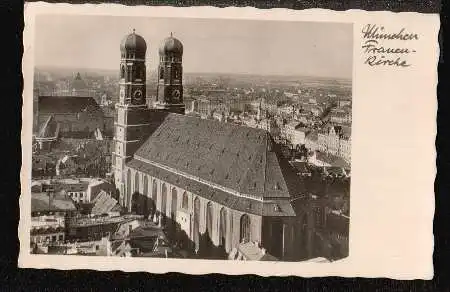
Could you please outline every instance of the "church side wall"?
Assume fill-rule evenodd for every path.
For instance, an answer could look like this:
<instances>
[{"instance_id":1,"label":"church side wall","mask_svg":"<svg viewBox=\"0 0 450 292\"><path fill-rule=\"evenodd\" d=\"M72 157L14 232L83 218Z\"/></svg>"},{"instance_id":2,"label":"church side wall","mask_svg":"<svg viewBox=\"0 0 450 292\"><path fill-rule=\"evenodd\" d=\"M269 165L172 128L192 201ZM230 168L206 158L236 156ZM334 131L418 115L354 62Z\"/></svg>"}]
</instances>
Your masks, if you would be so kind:
<instances>
[{"instance_id":1,"label":"church side wall","mask_svg":"<svg viewBox=\"0 0 450 292\"><path fill-rule=\"evenodd\" d=\"M176 221L192 242L195 240L194 227L194 219L197 215L199 219L199 224L198 229L201 235L207 233L207 209L209 203L212 211L211 230L211 241L215 246L219 246L221 242L221 213L226 223L224 227L225 231L223 244L226 252L230 251L240 243L241 235L241 222L242 216L246 214L250 220L250 241L262 242L262 216L246 213L231 209L215 202L208 200L196 194L174 185L131 168L125 167L124 179L125 185L125 193L120 196L125 199L125 207L132 212L132 195L140 194L148 198L156 198L155 206L157 211L163 214L168 218ZM175 188L176 194L176 213L172 219L172 192ZM195 199L200 203L199 214L195 214ZM166 189L165 198L166 196L165 208L163 211L163 190ZM185 192L187 196L187 209L183 204L183 198ZM144 182L148 181L147 192L148 193L144 194ZM153 185L156 181L157 191L156 197L153 191ZM137 174L139 185L135 185L136 179ZM127 177L129 172L131 175L130 179Z\"/></svg>"}]
</instances>

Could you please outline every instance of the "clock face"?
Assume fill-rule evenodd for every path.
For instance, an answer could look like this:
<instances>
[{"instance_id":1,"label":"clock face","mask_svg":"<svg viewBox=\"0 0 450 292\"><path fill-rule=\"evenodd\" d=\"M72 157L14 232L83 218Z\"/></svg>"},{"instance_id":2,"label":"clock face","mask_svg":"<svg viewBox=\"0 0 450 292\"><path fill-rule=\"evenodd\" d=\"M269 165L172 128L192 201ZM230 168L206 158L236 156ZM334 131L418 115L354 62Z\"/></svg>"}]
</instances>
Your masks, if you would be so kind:
<instances>
[{"instance_id":1,"label":"clock face","mask_svg":"<svg viewBox=\"0 0 450 292\"><path fill-rule=\"evenodd\" d=\"M180 95L181 95L179 90L177 89L176 89L172 91L172 99L175 101L179 101L180 99Z\"/></svg>"},{"instance_id":2,"label":"clock face","mask_svg":"<svg viewBox=\"0 0 450 292\"><path fill-rule=\"evenodd\" d=\"M141 90L136 90L134 94L134 97L136 101L141 101L143 97L142 92Z\"/></svg>"}]
</instances>

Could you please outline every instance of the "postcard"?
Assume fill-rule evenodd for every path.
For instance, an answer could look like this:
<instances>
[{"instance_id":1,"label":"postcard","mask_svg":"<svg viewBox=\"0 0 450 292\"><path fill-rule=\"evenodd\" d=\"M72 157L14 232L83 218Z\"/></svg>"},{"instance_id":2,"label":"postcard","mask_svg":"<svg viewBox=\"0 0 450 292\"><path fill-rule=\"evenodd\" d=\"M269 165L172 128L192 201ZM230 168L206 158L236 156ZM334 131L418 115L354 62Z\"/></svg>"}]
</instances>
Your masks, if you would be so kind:
<instances>
[{"instance_id":1,"label":"postcard","mask_svg":"<svg viewBox=\"0 0 450 292\"><path fill-rule=\"evenodd\" d=\"M207 273L303 276L388 277L398 279L430 279L433 275L433 236L437 75L439 15L428 14L354 11L308 10L196 7L130 7L110 4L88 5L50 4L42 3L25 4L23 73L24 77L23 106L20 241L19 267L27 268L83 269L203 274Z\"/></svg>"}]
</instances>

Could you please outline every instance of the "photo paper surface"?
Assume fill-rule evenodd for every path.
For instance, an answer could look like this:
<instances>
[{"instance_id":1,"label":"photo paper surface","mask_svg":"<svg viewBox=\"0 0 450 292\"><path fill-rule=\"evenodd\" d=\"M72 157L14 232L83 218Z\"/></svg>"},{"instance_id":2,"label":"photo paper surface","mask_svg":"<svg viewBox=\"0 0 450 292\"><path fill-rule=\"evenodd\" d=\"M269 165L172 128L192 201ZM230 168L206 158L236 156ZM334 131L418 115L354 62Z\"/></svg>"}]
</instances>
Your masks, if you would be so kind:
<instances>
[{"instance_id":1,"label":"photo paper surface","mask_svg":"<svg viewBox=\"0 0 450 292\"><path fill-rule=\"evenodd\" d=\"M23 72L24 76L22 148L23 153L19 266L35 268L82 269L164 272L315 276L386 277L401 279L430 279L432 274L435 155L435 133L439 19L437 15L383 12L275 9L194 7L129 7L118 5L78 5L35 3L25 5L25 18Z\"/></svg>"}]
</instances>

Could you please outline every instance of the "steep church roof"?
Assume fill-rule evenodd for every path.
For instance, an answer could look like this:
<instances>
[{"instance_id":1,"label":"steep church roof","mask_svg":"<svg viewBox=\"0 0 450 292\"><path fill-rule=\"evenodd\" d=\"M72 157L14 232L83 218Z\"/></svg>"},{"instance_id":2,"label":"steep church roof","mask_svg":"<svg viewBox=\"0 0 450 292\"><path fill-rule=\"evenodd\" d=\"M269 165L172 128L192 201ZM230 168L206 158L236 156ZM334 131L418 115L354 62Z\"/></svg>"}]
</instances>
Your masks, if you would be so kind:
<instances>
[{"instance_id":1,"label":"steep church roof","mask_svg":"<svg viewBox=\"0 0 450 292\"><path fill-rule=\"evenodd\" d=\"M101 110L98 104L93 97L71 96L38 96L38 110L39 114L50 114L79 113L89 108L96 110Z\"/></svg>"},{"instance_id":2,"label":"steep church roof","mask_svg":"<svg viewBox=\"0 0 450 292\"><path fill-rule=\"evenodd\" d=\"M129 166L140 164L149 164L173 173L177 173L181 176L208 185L212 185L229 193L234 192L258 199L287 199L300 193L302 189L295 172L279 153L276 144L272 142L271 136L264 130L245 127L176 114L168 114L158 127L136 152Z\"/></svg>"}]
</instances>

